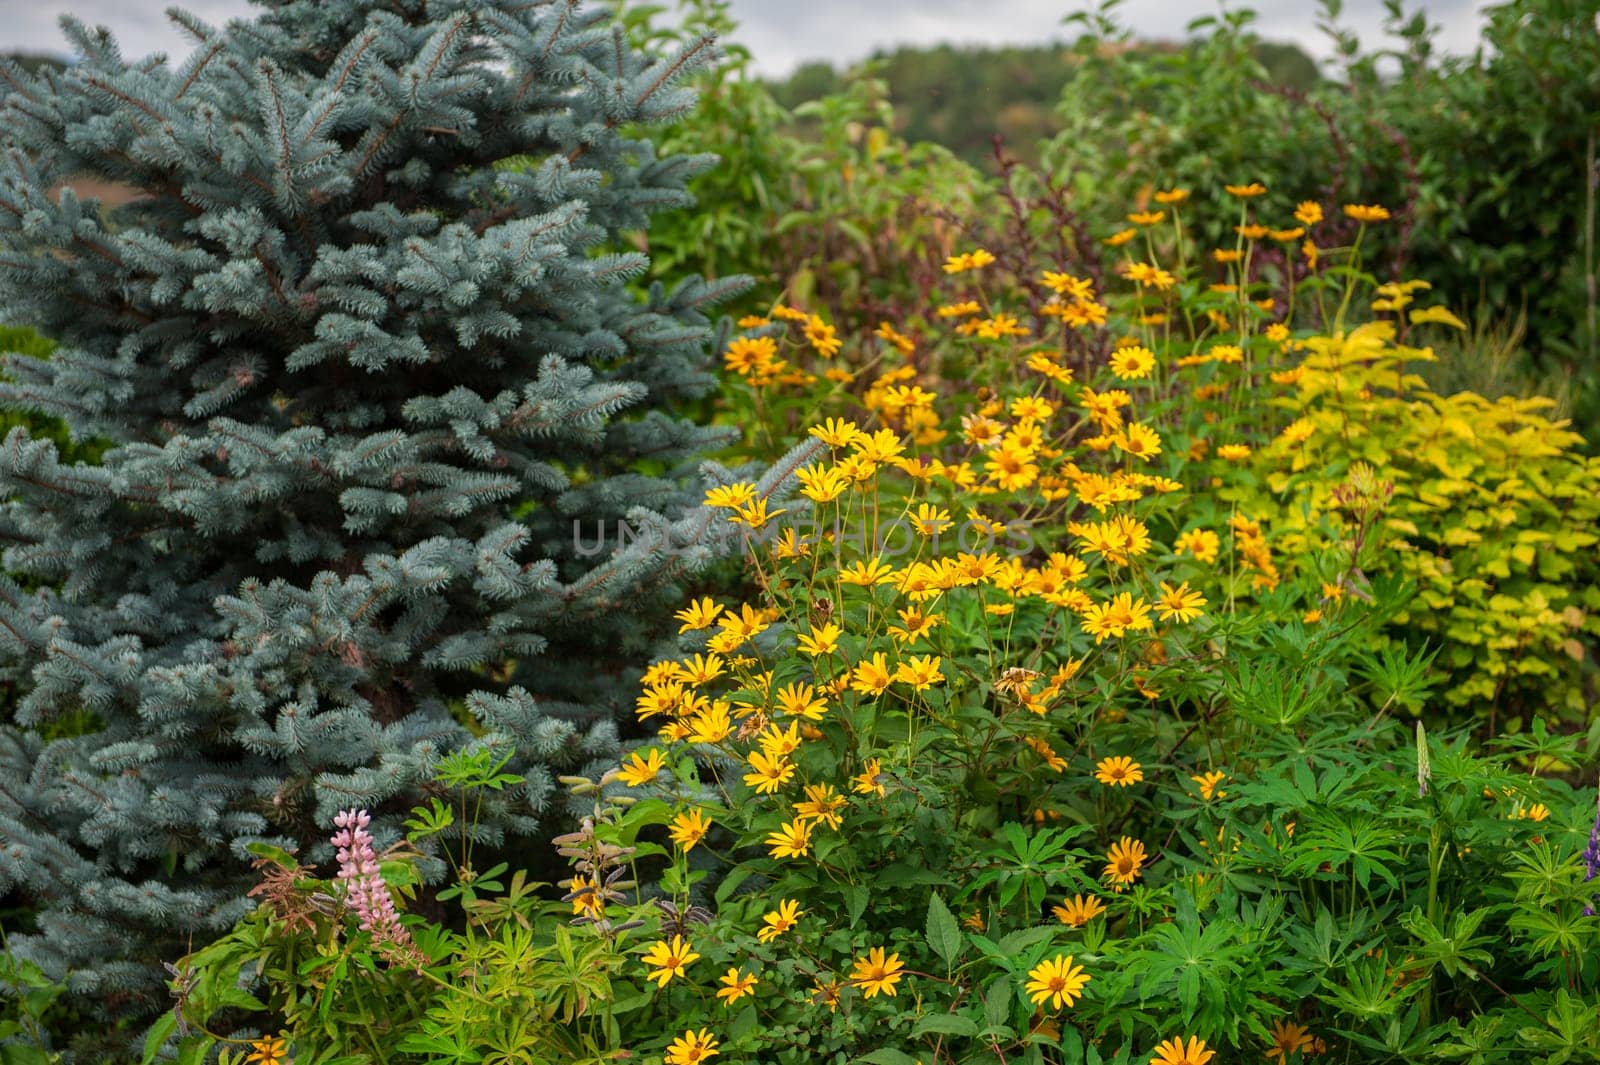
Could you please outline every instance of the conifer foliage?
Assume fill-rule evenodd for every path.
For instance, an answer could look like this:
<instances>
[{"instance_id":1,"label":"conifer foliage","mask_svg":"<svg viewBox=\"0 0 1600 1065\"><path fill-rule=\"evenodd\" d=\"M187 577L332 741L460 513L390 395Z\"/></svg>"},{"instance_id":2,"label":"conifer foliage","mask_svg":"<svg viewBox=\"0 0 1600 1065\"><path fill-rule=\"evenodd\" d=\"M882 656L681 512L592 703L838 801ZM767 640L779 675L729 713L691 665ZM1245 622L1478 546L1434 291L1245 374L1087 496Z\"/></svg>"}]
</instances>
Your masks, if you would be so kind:
<instances>
[{"instance_id":1,"label":"conifer foliage","mask_svg":"<svg viewBox=\"0 0 1600 1065\"><path fill-rule=\"evenodd\" d=\"M629 128L669 120L693 104L681 77L715 56L709 38L668 57L633 52L607 12L567 0L275 0L255 19L217 28L171 13L196 44L187 60L126 60L106 32L62 21L82 60L65 71L0 71L0 310L58 342L51 358L10 355L0 405L64 418L76 438L109 440L101 465L67 464L53 443L13 430L1 452L0 676L18 696L0 731L0 888L39 905L37 929L10 942L110 1010L150 1008L166 998L153 962L230 925L246 908L247 842L305 845L310 860L340 808L371 808L380 848L442 754L470 743L513 753L527 784L498 794L484 826L492 841L534 832L553 789L550 767L607 752L616 740L612 719L686 576L720 549L699 497L694 460L716 436L672 411L713 384L701 366L713 331L705 309L740 285L691 279L642 299L627 290L648 260L618 247L656 211L688 205L684 186L713 156L659 158ZM111 211L70 191L80 174L132 186L139 196ZM594 529L624 519L637 537L623 549L593 552Z\"/></svg>"}]
</instances>

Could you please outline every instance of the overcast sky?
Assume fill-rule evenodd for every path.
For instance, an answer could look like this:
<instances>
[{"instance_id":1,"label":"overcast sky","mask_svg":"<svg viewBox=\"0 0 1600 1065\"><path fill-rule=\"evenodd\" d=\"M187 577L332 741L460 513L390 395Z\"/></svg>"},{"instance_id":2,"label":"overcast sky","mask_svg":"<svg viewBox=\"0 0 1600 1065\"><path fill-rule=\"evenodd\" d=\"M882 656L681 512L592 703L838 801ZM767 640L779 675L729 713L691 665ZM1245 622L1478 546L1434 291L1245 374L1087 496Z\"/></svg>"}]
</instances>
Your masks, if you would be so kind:
<instances>
[{"instance_id":1,"label":"overcast sky","mask_svg":"<svg viewBox=\"0 0 1600 1065\"><path fill-rule=\"evenodd\" d=\"M759 72L780 77L810 58L847 62L898 44L961 43L1036 43L1065 38L1060 18L1087 5L1081 0L733 0L732 9L742 25L738 38L752 50ZM127 57L159 51L182 56L189 47L162 15L171 0L0 0L1 49L61 53L64 49L56 18L68 10L89 23L107 25L115 32ZM1261 36L1295 42L1319 58L1329 54L1325 38L1316 30L1317 0L1259 0L1251 5L1259 14L1257 26ZM1145 38L1180 38L1189 19L1219 11L1217 0L1125 0L1119 18ZM1442 27L1438 42L1446 51L1471 52L1477 37L1484 0L1408 0L1407 9L1424 8L1431 22ZM1369 48L1380 42L1383 0L1346 0L1341 23L1358 33ZM247 0L188 0L179 6L216 24L251 12Z\"/></svg>"}]
</instances>

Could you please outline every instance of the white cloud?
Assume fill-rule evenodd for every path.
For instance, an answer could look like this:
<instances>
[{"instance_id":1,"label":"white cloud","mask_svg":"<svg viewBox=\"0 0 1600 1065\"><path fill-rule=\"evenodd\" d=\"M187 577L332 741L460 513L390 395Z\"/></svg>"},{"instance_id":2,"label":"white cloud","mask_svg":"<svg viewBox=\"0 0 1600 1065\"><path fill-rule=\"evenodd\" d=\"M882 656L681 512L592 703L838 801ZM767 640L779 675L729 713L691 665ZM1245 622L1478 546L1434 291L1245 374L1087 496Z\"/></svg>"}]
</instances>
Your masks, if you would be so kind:
<instances>
[{"instance_id":1,"label":"white cloud","mask_svg":"<svg viewBox=\"0 0 1600 1065\"><path fill-rule=\"evenodd\" d=\"M172 25L163 13L175 3L170 0L78 0L26 3L21 0L0 1L0 17L6 21L5 47L9 50L64 55L71 52L58 24L61 14L72 14L87 25L106 25L114 34L124 57L140 57L161 51L176 59L188 55L193 43ZM260 9L244 0L180 0L176 5L212 25L221 25L231 19L250 16Z\"/></svg>"},{"instance_id":2,"label":"white cloud","mask_svg":"<svg viewBox=\"0 0 1600 1065\"><path fill-rule=\"evenodd\" d=\"M805 60L824 59L845 63L900 44L1034 44L1068 38L1062 17L1085 6L1080 0L808 0L732 0L732 12L742 25L737 38L751 49L758 71L781 77ZM190 46L162 14L171 0L0 0L0 15L7 21L6 48L61 54L67 51L56 19L68 10L87 23L110 26L129 57L160 51L181 58ZM1258 0L1258 30L1264 37L1292 41L1318 57L1328 55L1327 41L1315 27L1320 5L1314 0ZM1221 10L1216 0L1126 0L1117 16L1143 37L1181 38L1190 19ZM1476 45L1484 0L1426 0L1421 6L1442 29L1437 43L1447 51L1468 52ZM1380 42L1383 0L1346 0L1342 23L1358 33L1368 48ZM258 10L244 0L183 0L182 7L216 25Z\"/></svg>"}]
</instances>

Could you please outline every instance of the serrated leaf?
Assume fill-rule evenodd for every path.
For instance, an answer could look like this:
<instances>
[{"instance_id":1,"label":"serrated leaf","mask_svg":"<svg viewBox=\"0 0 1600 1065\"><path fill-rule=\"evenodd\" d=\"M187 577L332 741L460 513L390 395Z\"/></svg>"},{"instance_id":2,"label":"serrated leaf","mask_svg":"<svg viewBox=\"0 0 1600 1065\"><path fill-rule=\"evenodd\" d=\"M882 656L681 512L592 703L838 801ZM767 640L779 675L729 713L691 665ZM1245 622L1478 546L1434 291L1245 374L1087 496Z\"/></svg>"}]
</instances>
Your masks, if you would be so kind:
<instances>
[{"instance_id":1,"label":"serrated leaf","mask_svg":"<svg viewBox=\"0 0 1600 1065\"><path fill-rule=\"evenodd\" d=\"M1012 998L1012 990L1010 977L1002 976L991 983L985 994L984 1001L985 1018L989 1027L994 1028L1006 1025L1010 1018Z\"/></svg>"},{"instance_id":2,"label":"serrated leaf","mask_svg":"<svg viewBox=\"0 0 1600 1065\"><path fill-rule=\"evenodd\" d=\"M916 1037L926 1034L936 1034L969 1037L979 1034L980 1026L972 1018L962 1014L930 1014L919 1018L913 1027L911 1034Z\"/></svg>"},{"instance_id":3,"label":"serrated leaf","mask_svg":"<svg viewBox=\"0 0 1600 1065\"><path fill-rule=\"evenodd\" d=\"M1013 931L1002 938L997 945L998 952L1007 957L1016 957L1032 946L1052 938L1056 933L1057 929L1050 926L1041 926Z\"/></svg>"},{"instance_id":4,"label":"serrated leaf","mask_svg":"<svg viewBox=\"0 0 1600 1065\"><path fill-rule=\"evenodd\" d=\"M948 965L952 965L961 948L962 935L955 918L938 894L930 895L926 924L926 935L929 945Z\"/></svg>"},{"instance_id":5,"label":"serrated leaf","mask_svg":"<svg viewBox=\"0 0 1600 1065\"><path fill-rule=\"evenodd\" d=\"M856 925L864 912L869 901L870 893L867 887L863 885L850 885L845 889L848 919L852 927Z\"/></svg>"}]
</instances>

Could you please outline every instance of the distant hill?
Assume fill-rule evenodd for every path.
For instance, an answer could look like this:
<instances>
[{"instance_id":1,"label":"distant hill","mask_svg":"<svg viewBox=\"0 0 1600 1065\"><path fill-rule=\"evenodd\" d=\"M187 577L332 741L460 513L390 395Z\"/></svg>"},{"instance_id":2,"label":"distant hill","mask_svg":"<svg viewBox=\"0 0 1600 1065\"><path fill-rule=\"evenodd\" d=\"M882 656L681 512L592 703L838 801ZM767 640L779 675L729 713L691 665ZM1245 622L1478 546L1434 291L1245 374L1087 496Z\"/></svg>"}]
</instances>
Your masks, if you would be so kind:
<instances>
[{"instance_id":1,"label":"distant hill","mask_svg":"<svg viewBox=\"0 0 1600 1065\"><path fill-rule=\"evenodd\" d=\"M0 52L0 59L8 60L17 64L25 71L32 73L43 67L65 68L66 62L54 55L17 52Z\"/></svg>"},{"instance_id":2,"label":"distant hill","mask_svg":"<svg viewBox=\"0 0 1600 1065\"><path fill-rule=\"evenodd\" d=\"M925 140L944 145L969 162L986 169L992 167L992 136L1001 134L1011 154L1031 162L1037 141L1055 130L1053 111L1076 61L1071 46L1063 44L1029 47L979 47L946 45L902 48L874 54L869 61L888 83L900 133L912 141ZM1262 42L1256 54L1274 84L1305 90L1321 80L1315 62L1295 45ZM788 108L839 90L848 75L825 61L803 64L788 79L773 84L774 95ZM1174 52L1184 45L1147 43L1135 47Z\"/></svg>"}]
</instances>

